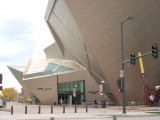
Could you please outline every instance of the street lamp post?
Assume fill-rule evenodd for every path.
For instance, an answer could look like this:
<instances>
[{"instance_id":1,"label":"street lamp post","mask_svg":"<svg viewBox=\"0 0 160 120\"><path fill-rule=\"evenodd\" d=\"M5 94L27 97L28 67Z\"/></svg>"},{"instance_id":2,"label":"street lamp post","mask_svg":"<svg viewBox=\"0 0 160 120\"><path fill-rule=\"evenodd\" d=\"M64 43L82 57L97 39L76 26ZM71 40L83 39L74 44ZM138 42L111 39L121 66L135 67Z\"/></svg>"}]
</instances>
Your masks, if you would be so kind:
<instances>
[{"instance_id":1,"label":"street lamp post","mask_svg":"<svg viewBox=\"0 0 160 120\"><path fill-rule=\"evenodd\" d=\"M121 22L121 57L122 69L123 73L124 71L124 60L123 47L123 23L124 23L128 20L134 19L133 18L133 16L128 16L127 19ZM123 95L123 114L126 114L126 110L125 97L125 80L123 75L122 79L122 83Z\"/></svg>"}]
</instances>

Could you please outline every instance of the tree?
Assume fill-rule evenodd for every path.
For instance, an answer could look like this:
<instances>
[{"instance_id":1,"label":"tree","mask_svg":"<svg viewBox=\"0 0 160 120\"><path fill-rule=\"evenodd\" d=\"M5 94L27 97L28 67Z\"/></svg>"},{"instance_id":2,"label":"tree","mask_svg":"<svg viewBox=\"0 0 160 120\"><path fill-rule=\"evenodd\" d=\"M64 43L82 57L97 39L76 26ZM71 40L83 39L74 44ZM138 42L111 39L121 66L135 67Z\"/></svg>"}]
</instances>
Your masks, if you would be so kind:
<instances>
[{"instance_id":1,"label":"tree","mask_svg":"<svg viewBox=\"0 0 160 120\"><path fill-rule=\"evenodd\" d=\"M18 94L17 90L13 87L9 88L4 88L6 89L2 90L2 94L6 99L11 100L17 99Z\"/></svg>"}]
</instances>

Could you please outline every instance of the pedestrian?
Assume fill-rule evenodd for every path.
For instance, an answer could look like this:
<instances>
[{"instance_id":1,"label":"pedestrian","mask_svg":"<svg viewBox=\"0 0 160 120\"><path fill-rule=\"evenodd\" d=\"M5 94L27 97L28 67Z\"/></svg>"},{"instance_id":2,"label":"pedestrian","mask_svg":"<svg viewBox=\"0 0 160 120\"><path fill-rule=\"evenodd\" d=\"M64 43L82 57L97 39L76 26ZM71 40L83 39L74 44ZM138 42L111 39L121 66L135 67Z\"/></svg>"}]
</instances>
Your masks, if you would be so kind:
<instances>
[{"instance_id":1,"label":"pedestrian","mask_svg":"<svg viewBox=\"0 0 160 120\"><path fill-rule=\"evenodd\" d=\"M94 104L94 108L97 108L97 100L95 98Z\"/></svg>"},{"instance_id":2,"label":"pedestrian","mask_svg":"<svg viewBox=\"0 0 160 120\"><path fill-rule=\"evenodd\" d=\"M85 98L82 99L82 104L85 105Z\"/></svg>"},{"instance_id":3,"label":"pedestrian","mask_svg":"<svg viewBox=\"0 0 160 120\"><path fill-rule=\"evenodd\" d=\"M63 101L61 97L60 101L60 105L62 105Z\"/></svg>"}]
</instances>

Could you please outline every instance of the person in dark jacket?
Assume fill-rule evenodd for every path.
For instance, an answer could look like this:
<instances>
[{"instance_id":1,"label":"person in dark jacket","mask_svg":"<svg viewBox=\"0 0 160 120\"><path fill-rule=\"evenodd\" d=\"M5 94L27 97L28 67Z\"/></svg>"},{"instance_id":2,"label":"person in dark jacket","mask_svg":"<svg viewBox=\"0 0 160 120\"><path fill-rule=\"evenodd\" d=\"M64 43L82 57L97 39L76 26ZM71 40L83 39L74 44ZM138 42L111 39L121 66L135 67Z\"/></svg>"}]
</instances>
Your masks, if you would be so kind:
<instances>
[{"instance_id":1,"label":"person in dark jacket","mask_svg":"<svg viewBox=\"0 0 160 120\"><path fill-rule=\"evenodd\" d=\"M97 100L95 98L94 104L94 108L97 108Z\"/></svg>"}]
</instances>

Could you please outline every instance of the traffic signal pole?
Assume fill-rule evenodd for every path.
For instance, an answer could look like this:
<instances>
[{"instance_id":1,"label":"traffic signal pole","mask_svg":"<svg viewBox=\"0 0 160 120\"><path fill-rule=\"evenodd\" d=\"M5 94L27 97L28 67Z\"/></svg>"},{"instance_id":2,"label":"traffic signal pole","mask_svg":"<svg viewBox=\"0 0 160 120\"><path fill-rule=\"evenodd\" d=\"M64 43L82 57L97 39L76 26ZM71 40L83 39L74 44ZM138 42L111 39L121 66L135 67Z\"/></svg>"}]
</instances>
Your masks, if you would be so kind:
<instances>
[{"instance_id":1,"label":"traffic signal pole","mask_svg":"<svg viewBox=\"0 0 160 120\"><path fill-rule=\"evenodd\" d=\"M142 57L146 56L150 54L152 54L152 52L147 52L149 53L146 53L140 56L134 58L137 59L138 59ZM130 58L129 60L123 61L123 64L128 63L131 61ZM158 51L160 51L159 49Z\"/></svg>"},{"instance_id":2,"label":"traffic signal pole","mask_svg":"<svg viewBox=\"0 0 160 120\"><path fill-rule=\"evenodd\" d=\"M122 65L122 69L124 72L124 64L127 63L131 62L131 59L124 61L123 47L123 28L122 24L124 23L121 23L121 53ZM123 114L126 114L126 110L125 97L125 80L123 75L122 79L122 83L123 97ZM154 53L151 52L149 52L142 55L140 53L138 57L135 57L135 61L136 60L143 57ZM159 49L158 51L160 51Z\"/></svg>"},{"instance_id":3,"label":"traffic signal pole","mask_svg":"<svg viewBox=\"0 0 160 120\"><path fill-rule=\"evenodd\" d=\"M142 55L140 55L137 57L135 57L135 53L132 53L131 55L131 59L129 60L124 61L124 57L123 42L123 23L124 23L128 20L134 19L133 18L133 16L128 16L127 19L123 20L125 21L120 22L121 26L121 57L122 71L123 72L122 79L122 84L123 98L123 114L126 114L126 108L125 93L125 83L124 68L124 64L130 62L135 65L136 63L136 59L138 59L142 57L146 56L150 54L152 54L152 58L153 56L156 60L158 57L158 52L159 50L160 51L159 49L158 51L158 44L157 43L152 45L152 52L149 52Z\"/></svg>"},{"instance_id":4,"label":"traffic signal pole","mask_svg":"<svg viewBox=\"0 0 160 120\"><path fill-rule=\"evenodd\" d=\"M130 62L135 65L136 63L136 59L138 59L142 57L146 56L150 54L152 54L152 58L153 56L156 60L158 57L158 52L159 50L160 51L159 49L158 51L158 45L159 44L156 44L152 45L152 52L149 52L137 57L135 57L135 53L131 55L131 59L129 60L124 61L124 57L123 42L123 23L124 23L128 20L134 19L133 18L133 16L128 16L127 19L123 20L125 21L120 22L121 26L121 57L122 71L124 74L124 64ZM126 108L125 93L125 77L123 73L122 79L122 83L123 97L123 114L126 114Z\"/></svg>"},{"instance_id":5,"label":"traffic signal pole","mask_svg":"<svg viewBox=\"0 0 160 120\"><path fill-rule=\"evenodd\" d=\"M146 53L142 55L135 57L136 60L142 57L152 54L152 52L147 52L149 53ZM123 61L123 64L128 63L131 61L130 58L129 60ZM159 52L160 50L160 49L158 50Z\"/></svg>"},{"instance_id":6,"label":"traffic signal pole","mask_svg":"<svg viewBox=\"0 0 160 120\"><path fill-rule=\"evenodd\" d=\"M123 23L125 22L121 22L121 59L122 67L122 71L124 71L124 55L123 50L124 52L123 47ZM126 114L126 109L125 96L125 80L123 75L122 79L122 83L123 95L123 114Z\"/></svg>"},{"instance_id":7,"label":"traffic signal pole","mask_svg":"<svg viewBox=\"0 0 160 120\"><path fill-rule=\"evenodd\" d=\"M123 20L125 21L120 22L121 24L121 58L122 62L121 60L122 66L122 70L124 74L124 59L123 46L123 23L124 23L128 20L134 19L133 18L133 16L128 16L127 19ZM126 114L126 110L125 97L125 80L123 75L122 79L122 83L123 95L123 114Z\"/></svg>"}]
</instances>

